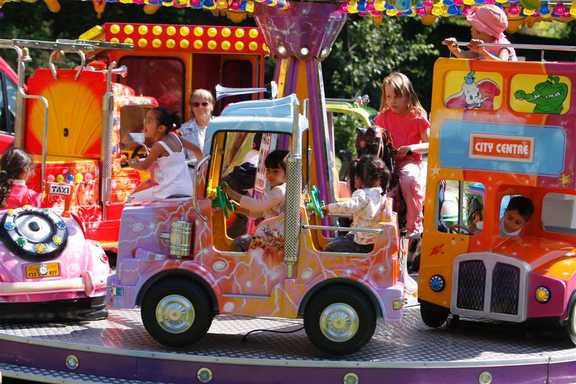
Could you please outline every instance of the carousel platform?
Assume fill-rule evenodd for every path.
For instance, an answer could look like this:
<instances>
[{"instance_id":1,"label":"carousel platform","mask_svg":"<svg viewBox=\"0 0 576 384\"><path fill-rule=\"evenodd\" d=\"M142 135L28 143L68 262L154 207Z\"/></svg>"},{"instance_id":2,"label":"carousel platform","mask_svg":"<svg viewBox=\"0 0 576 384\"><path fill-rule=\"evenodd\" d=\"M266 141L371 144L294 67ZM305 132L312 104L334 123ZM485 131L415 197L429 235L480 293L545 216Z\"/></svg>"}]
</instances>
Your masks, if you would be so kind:
<instances>
[{"instance_id":1,"label":"carousel platform","mask_svg":"<svg viewBox=\"0 0 576 384\"><path fill-rule=\"evenodd\" d=\"M419 308L415 305L406 309L403 320L396 324L380 324L372 341L358 353L344 357L335 357L322 354L311 345L299 321L257 318L219 317L214 320L209 334L198 343L184 350L170 350L159 345L145 332L137 310L119 311L112 310L107 320L77 324L44 324L22 323L0 325L0 371L3 377L50 383L338 383L350 384L381 383L576 383L576 350L560 329L546 330L462 321L439 329L430 329L420 321ZM244 338L247 333L255 330L266 330L275 332L254 332Z\"/></svg>"}]
</instances>

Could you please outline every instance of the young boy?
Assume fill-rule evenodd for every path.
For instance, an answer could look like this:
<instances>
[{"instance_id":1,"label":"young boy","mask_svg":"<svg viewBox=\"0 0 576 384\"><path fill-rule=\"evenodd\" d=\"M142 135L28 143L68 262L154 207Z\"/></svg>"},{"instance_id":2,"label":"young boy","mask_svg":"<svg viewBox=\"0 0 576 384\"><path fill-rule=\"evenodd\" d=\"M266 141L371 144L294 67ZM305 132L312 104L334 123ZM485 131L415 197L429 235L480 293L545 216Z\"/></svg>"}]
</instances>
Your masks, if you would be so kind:
<instances>
[{"instance_id":1,"label":"young boy","mask_svg":"<svg viewBox=\"0 0 576 384\"><path fill-rule=\"evenodd\" d=\"M513 196L510 200L502 218L502 221L500 225L500 232L501 236L519 236L523 228L527 223L531 217L534 211L534 207L532 202L529 198L522 196Z\"/></svg>"},{"instance_id":2,"label":"young boy","mask_svg":"<svg viewBox=\"0 0 576 384\"><path fill-rule=\"evenodd\" d=\"M289 151L281 150L274 150L268 154L265 160L266 173L266 177L271 189L262 198L254 198L243 195L233 190L229 185L225 184L223 188L230 198L238 203L240 208L247 211L253 217L263 216L266 219L260 223L256 228L254 236L265 238L267 234L273 233L283 237L284 233L283 216L285 209L286 183L286 169L287 165L286 160ZM234 247L236 251L248 251L252 237L248 235L238 237L234 241Z\"/></svg>"}]
</instances>

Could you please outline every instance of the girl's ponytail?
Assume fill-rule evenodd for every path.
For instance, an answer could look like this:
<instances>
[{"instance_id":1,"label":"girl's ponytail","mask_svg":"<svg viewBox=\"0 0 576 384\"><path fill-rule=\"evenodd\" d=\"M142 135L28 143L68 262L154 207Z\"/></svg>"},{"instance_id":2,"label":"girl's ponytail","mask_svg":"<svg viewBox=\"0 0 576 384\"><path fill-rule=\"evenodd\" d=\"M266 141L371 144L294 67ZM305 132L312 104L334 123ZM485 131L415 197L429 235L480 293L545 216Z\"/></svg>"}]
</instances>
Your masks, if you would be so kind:
<instances>
[{"instance_id":1,"label":"girl's ponytail","mask_svg":"<svg viewBox=\"0 0 576 384\"><path fill-rule=\"evenodd\" d=\"M362 155L356 162L354 171L356 176L360 178L362 184L361 188L365 188L372 187L377 180L383 190L382 195L386 194L388 188L390 177L390 173L385 163L380 159L371 155Z\"/></svg>"},{"instance_id":2,"label":"girl's ponytail","mask_svg":"<svg viewBox=\"0 0 576 384\"><path fill-rule=\"evenodd\" d=\"M171 112L164 108L159 107L152 110L155 113L158 125L164 125L166 128L166 134L178 129L180 125L180 119L177 113Z\"/></svg>"}]
</instances>

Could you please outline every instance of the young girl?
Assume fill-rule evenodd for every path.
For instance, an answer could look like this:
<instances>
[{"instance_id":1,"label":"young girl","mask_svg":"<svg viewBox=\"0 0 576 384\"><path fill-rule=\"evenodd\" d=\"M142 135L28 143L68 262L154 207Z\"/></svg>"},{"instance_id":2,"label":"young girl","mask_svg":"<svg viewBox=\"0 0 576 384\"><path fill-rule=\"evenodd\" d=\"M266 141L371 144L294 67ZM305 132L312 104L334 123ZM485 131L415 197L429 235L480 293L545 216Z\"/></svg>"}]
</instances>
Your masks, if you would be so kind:
<instances>
[{"instance_id":1,"label":"young girl","mask_svg":"<svg viewBox=\"0 0 576 384\"><path fill-rule=\"evenodd\" d=\"M286 178L287 156L289 152L285 150L274 150L268 154L265 160L266 176L268 182L271 188L270 191L260 198L254 198L243 195L235 191L225 183L224 190L232 200L236 201L241 209L247 210L250 216L262 216L266 219L260 223L256 229L254 236L266 239L267 235L284 237L283 213L285 212ZM237 238L234 242L234 248L238 251L244 251L248 250L251 240L251 236L245 235Z\"/></svg>"},{"instance_id":2,"label":"young girl","mask_svg":"<svg viewBox=\"0 0 576 384\"><path fill-rule=\"evenodd\" d=\"M491 5L483 5L472 9L472 11L467 17L469 24L470 22L472 39L468 45L469 51L462 52L458 46L455 38L449 38L444 40L444 44L446 44L453 55L460 58L477 58L490 60L507 61L517 61L515 50L511 47L481 47L480 44L485 43L510 44L504 33L508 26L508 19L504 11L497 5L489 4Z\"/></svg>"},{"instance_id":3,"label":"young girl","mask_svg":"<svg viewBox=\"0 0 576 384\"><path fill-rule=\"evenodd\" d=\"M413 237L422 233L422 221L423 189L420 183L421 163L421 153L428 152L428 141L430 124L427 118L426 112L421 105L410 81L406 75L398 72L394 72L385 78L382 85L382 94L380 112L373 121L376 125L385 129L389 132L393 144L397 151L395 159L395 165L399 172L400 189L406 203L406 227L409 237Z\"/></svg>"},{"instance_id":4,"label":"young girl","mask_svg":"<svg viewBox=\"0 0 576 384\"><path fill-rule=\"evenodd\" d=\"M150 169L152 174L151 179L137 187L131 196L130 201L137 201L163 199L175 195L192 195L192 182L185 158L185 149L202 154L198 147L170 132L177 128L177 117L162 108L157 108L148 111L145 116L144 123L144 134L147 142L153 143L148 156L144 159L133 159L128 161L128 165L134 168L144 170Z\"/></svg>"},{"instance_id":5,"label":"young girl","mask_svg":"<svg viewBox=\"0 0 576 384\"><path fill-rule=\"evenodd\" d=\"M3 155L0 161L0 204L2 208L17 208L29 204L37 207L40 206L40 201L41 195L27 187L26 182L28 178L32 173L32 161L29 155L25 151L15 148L11 148Z\"/></svg>"},{"instance_id":6,"label":"young girl","mask_svg":"<svg viewBox=\"0 0 576 384\"><path fill-rule=\"evenodd\" d=\"M370 155L364 155L355 163L355 190L350 199L340 202L329 204L324 209L327 214L352 214L353 219L351 227L375 228L382 219L386 202L386 192L390 176L388 169L382 160ZM341 252L368 253L373 250L375 234L363 232L350 232L346 236L337 238L328 244L325 251L330 252Z\"/></svg>"}]
</instances>

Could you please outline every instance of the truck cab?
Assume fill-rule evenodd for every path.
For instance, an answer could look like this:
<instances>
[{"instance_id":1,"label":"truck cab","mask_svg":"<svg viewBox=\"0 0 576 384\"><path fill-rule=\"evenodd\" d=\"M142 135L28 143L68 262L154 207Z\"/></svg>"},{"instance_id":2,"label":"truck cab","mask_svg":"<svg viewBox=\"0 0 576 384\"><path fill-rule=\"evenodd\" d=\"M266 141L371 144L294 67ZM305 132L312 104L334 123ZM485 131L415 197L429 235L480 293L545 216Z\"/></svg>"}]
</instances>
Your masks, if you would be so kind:
<instances>
[{"instance_id":1,"label":"truck cab","mask_svg":"<svg viewBox=\"0 0 576 384\"><path fill-rule=\"evenodd\" d=\"M403 303L403 287L399 264L397 227L394 216L382 217L381 228L375 229L378 239L373 252L365 254L323 252L324 234L344 228L321 225L319 204L305 204L314 194L312 186L308 184L308 167L302 156L308 145L306 139L307 119L300 113L298 100L294 94L280 99L249 101L230 104L209 125L205 147L206 157L197 165L195 190L193 198L177 198L125 206L123 211L118 254L118 272L109 281L111 306L117 308L140 307L143 323L154 339L167 346L179 347L193 343L206 334L214 315L237 315L303 318L306 331L313 344L325 351L336 354L350 353L362 347L372 337L378 316L390 321L400 320ZM253 150L256 134L261 135L256 164L257 172L249 192L253 196L264 193L266 186L264 162L267 153L275 149L289 149L285 212L281 217L284 230L273 231L252 239L248 252L235 251L230 226L229 205L219 188L224 178L237 166L244 163L248 153Z\"/></svg>"},{"instance_id":2,"label":"truck cab","mask_svg":"<svg viewBox=\"0 0 576 384\"><path fill-rule=\"evenodd\" d=\"M575 248L576 186L573 142L576 131L572 91L576 77L575 63L543 62L497 62L442 58L437 60L434 69L432 120L425 209L425 223L419 280L419 297L423 322L432 327L442 326L449 315L520 323L534 319L553 319L565 325L574 342L576 331L576 279ZM510 199L521 195L533 202L534 212L518 235L510 235L503 231L503 216Z\"/></svg>"}]
</instances>

